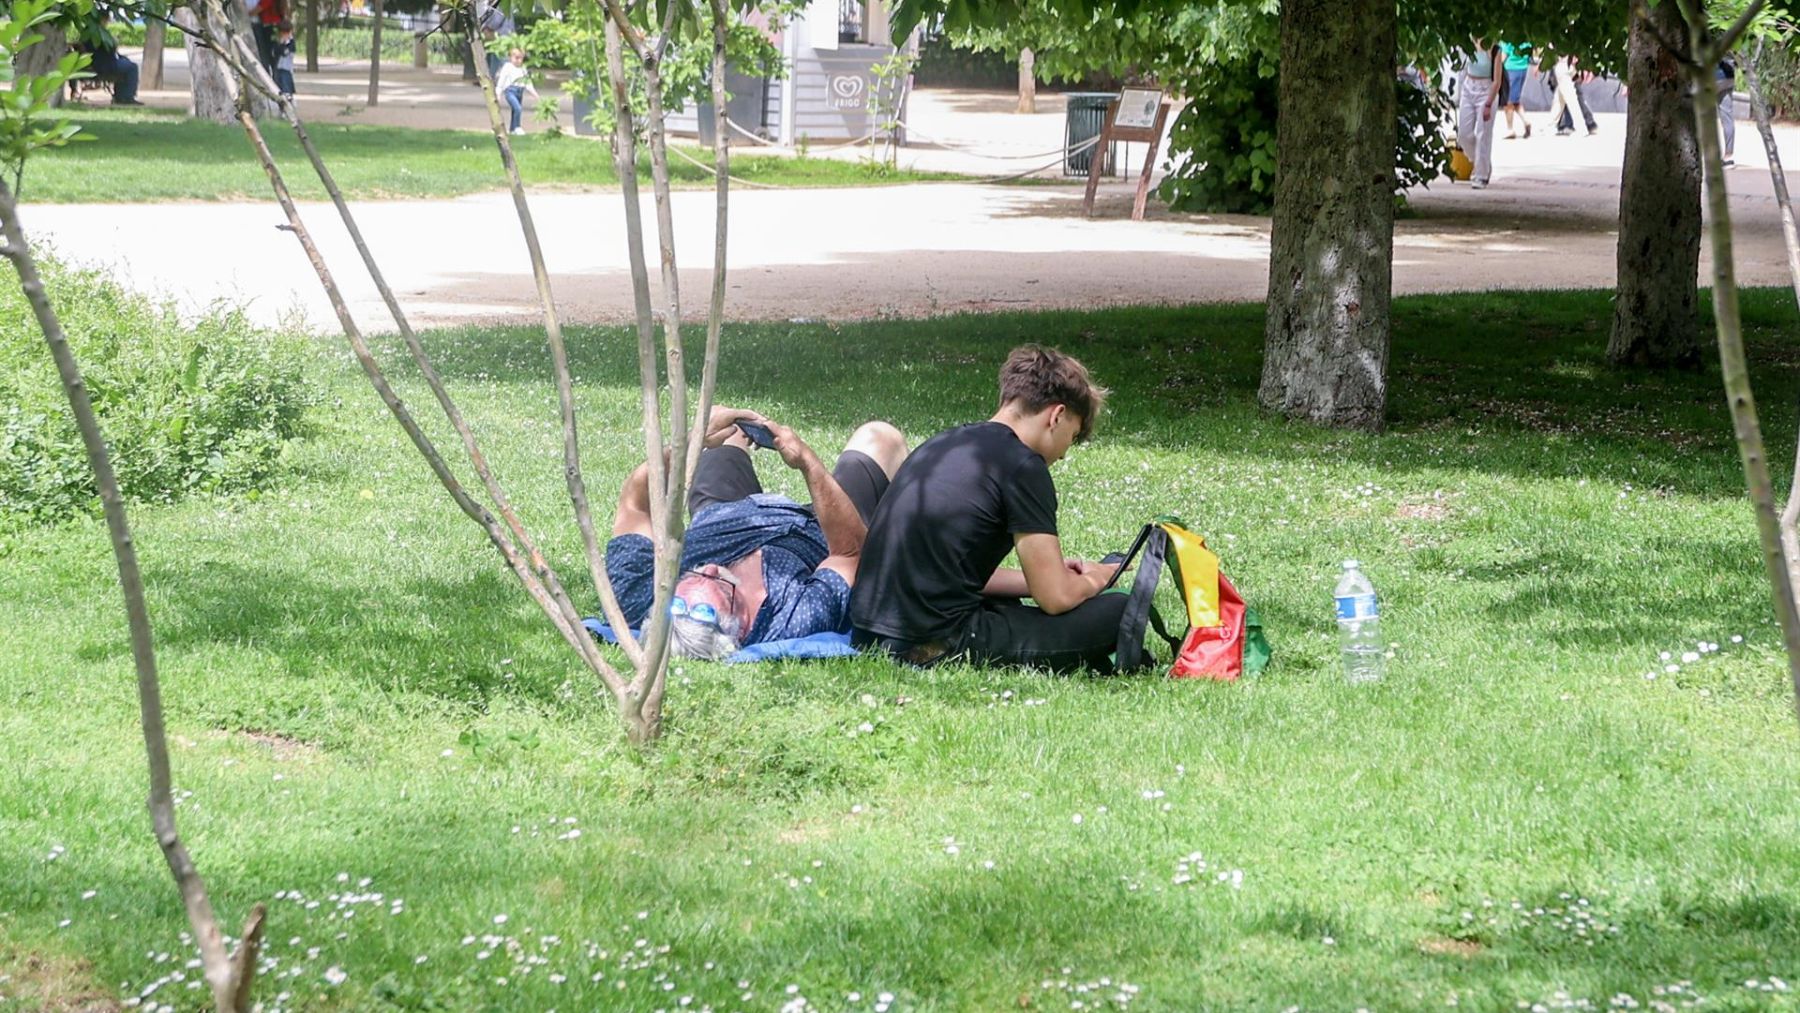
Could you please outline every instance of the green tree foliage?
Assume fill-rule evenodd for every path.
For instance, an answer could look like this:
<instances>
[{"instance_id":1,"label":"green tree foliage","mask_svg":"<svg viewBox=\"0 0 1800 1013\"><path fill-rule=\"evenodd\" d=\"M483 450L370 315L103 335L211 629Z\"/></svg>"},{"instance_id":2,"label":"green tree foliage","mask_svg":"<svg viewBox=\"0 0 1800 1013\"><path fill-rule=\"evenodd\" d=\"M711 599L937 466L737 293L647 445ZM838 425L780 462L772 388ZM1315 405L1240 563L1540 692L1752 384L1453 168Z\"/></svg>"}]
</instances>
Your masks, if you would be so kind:
<instances>
[{"instance_id":1,"label":"green tree foliage","mask_svg":"<svg viewBox=\"0 0 1800 1013\"><path fill-rule=\"evenodd\" d=\"M1168 154L1171 167L1159 194L1173 206L1184 210L1259 213L1269 210L1275 178L1279 9L1277 0L1230 0L1128 14L1116 3L1071 23L1050 0L1027 0L1018 17L1005 23L973 28L956 35L958 41L978 51L1015 52L1024 45L1034 48L1039 74L1049 80L1072 80L1097 72L1153 82L1187 101L1173 125ZM1446 115L1442 100L1399 83L1401 112L1396 157L1397 191L1429 182L1448 172L1448 153L1439 127Z\"/></svg>"},{"instance_id":2,"label":"green tree foliage","mask_svg":"<svg viewBox=\"0 0 1800 1013\"><path fill-rule=\"evenodd\" d=\"M1190 210L1263 213L1270 208L1275 170L1278 0L1221 0L1192 4L1160 0L901 0L897 25L921 11L940 13L953 40L974 50L1013 54L1027 45L1036 53L1038 74L1047 81L1074 80L1097 72L1153 82L1190 101L1175 120L1170 139L1170 170L1160 194L1175 207ZM1463 0L1408 0L1402 5L1400 46L1395 62L1434 69L1473 34L1489 38L1530 39L1549 51L1581 54L1585 65L1602 71L1622 66L1626 5L1591 1L1574 5L1525 0L1476 5ZM1396 193L1444 176L1449 156L1442 139L1450 114L1442 94L1399 87Z\"/></svg>"},{"instance_id":3,"label":"green tree foliage","mask_svg":"<svg viewBox=\"0 0 1800 1013\"><path fill-rule=\"evenodd\" d=\"M87 139L78 135L81 128L65 119L48 119L53 101L71 80L90 76L85 69L91 60L84 53L68 52L60 54L53 65L34 75L14 79L13 85L0 99L0 168L16 195L21 189L26 161L33 152ZM0 58L11 66L21 53L46 38L42 26L92 16L92 5L86 0L58 4L55 0L18 0L5 11L6 17L0 20Z\"/></svg>"},{"instance_id":4,"label":"green tree foliage","mask_svg":"<svg viewBox=\"0 0 1800 1013\"><path fill-rule=\"evenodd\" d=\"M534 67L572 70L568 93L592 108L588 123L602 136L611 136L615 121L613 98L606 81L602 13L595 3L573 3L533 22L520 38ZM694 7L694 17L677 29L662 66L665 102L671 110L711 101L710 69L712 50L710 10L703 4ZM728 29L727 54L732 68L752 76L782 78L787 73L784 62L764 28L736 18ZM632 65L632 115L641 136L648 110L641 70ZM797 7L792 3L759 7L775 19L789 17Z\"/></svg>"}]
</instances>

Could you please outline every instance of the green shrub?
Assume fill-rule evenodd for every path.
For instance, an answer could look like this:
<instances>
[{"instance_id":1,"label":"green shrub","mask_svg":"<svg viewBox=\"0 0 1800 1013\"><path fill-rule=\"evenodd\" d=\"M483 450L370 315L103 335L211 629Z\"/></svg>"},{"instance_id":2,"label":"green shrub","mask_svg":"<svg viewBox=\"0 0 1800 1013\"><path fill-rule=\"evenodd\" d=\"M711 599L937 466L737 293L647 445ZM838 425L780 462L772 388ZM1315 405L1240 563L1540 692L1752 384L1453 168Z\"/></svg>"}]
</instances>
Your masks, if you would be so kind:
<instances>
[{"instance_id":1,"label":"green shrub","mask_svg":"<svg viewBox=\"0 0 1800 1013\"><path fill-rule=\"evenodd\" d=\"M1173 163L1159 193L1175 210L1259 214L1268 212L1273 198L1276 161L1276 116L1277 78L1273 47L1246 59L1217 65L1200 94L1195 94L1177 116L1168 140Z\"/></svg>"},{"instance_id":2,"label":"green shrub","mask_svg":"<svg viewBox=\"0 0 1800 1013\"><path fill-rule=\"evenodd\" d=\"M231 492L258 488L273 476L289 443L304 433L307 409L319 396L303 374L312 353L303 338L262 332L236 311L215 311L185 325L171 309L124 290L103 275L44 264L47 291L61 318L82 368L126 497L141 501L171 501L196 492ZM97 509L97 495L85 453L43 337L18 286L0 285L0 527L56 520Z\"/></svg>"},{"instance_id":3,"label":"green shrub","mask_svg":"<svg viewBox=\"0 0 1800 1013\"><path fill-rule=\"evenodd\" d=\"M1772 118L1790 119L1800 116L1800 55L1787 45L1770 42L1765 44L1757 66L1760 76L1760 87L1764 100L1769 104ZM1737 86L1741 93L1747 93L1748 87L1743 75L1743 59L1739 59L1740 74ZM1749 46L1754 48L1757 43L1751 42Z\"/></svg>"},{"instance_id":4,"label":"green shrub","mask_svg":"<svg viewBox=\"0 0 1800 1013\"><path fill-rule=\"evenodd\" d=\"M1402 80L1396 82L1396 104L1399 126L1395 180L1396 198L1403 202L1405 191L1451 175L1450 152L1444 136L1445 125L1454 122L1455 107L1442 92L1416 86Z\"/></svg>"},{"instance_id":5,"label":"green shrub","mask_svg":"<svg viewBox=\"0 0 1800 1013\"><path fill-rule=\"evenodd\" d=\"M114 21L108 26L108 30L112 36L116 44L121 47L142 47L145 43L145 25L126 21ZM177 39L176 44L180 44Z\"/></svg>"},{"instance_id":6,"label":"green shrub","mask_svg":"<svg viewBox=\"0 0 1800 1013\"><path fill-rule=\"evenodd\" d=\"M366 19L356 19L346 26L321 26L319 30L319 55L324 59L351 60L368 60L373 40L372 23ZM387 21L383 27L382 58L384 63L409 63L413 60L414 33L397 22ZM462 35L439 31L430 35L427 40L429 62L433 64L460 64L462 60ZM297 30L297 43L303 47L303 30Z\"/></svg>"}]
</instances>

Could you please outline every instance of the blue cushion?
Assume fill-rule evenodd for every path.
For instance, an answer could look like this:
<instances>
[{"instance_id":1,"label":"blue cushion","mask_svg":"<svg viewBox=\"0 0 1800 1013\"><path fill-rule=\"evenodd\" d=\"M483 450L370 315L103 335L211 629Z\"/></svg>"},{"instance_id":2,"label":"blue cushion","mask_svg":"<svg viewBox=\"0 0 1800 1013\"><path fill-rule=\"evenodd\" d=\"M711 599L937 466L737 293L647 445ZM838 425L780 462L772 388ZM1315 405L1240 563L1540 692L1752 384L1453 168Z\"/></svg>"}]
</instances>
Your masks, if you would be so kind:
<instances>
[{"instance_id":1,"label":"blue cushion","mask_svg":"<svg viewBox=\"0 0 1800 1013\"><path fill-rule=\"evenodd\" d=\"M826 632L802 637L756 643L743 648L724 661L729 664L736 664L785 659L814 659L853 656L859 653L850 643L849 634ZM617 644L618 638L608 625L599 619L590 617L584 620L584 626L594 635L608 643Z\"/></svg>"}]
</instances>

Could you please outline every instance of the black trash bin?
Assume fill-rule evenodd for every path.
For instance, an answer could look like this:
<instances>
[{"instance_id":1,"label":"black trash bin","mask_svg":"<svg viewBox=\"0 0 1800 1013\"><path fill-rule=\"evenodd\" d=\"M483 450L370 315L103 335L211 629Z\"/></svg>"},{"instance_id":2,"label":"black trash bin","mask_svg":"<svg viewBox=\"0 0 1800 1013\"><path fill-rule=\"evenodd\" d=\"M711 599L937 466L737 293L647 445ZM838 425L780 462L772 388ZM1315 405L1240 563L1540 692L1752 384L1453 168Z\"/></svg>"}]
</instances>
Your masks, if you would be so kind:
<instances>
[{"instance_id":1,"label":"black trash bin","mask_svg":"<svg viewBox=\"0 0 1800 1013\"><path fill-rule=\"evenodd\" d=\"M740 129L754 134L766 128L766 102L768 78L743 74L732 68L728 68L726 87L730 96L727 108L727 118ZM715 123L714 107L710 99L710 82L703 98L697 101L697 131L700 144L712 146ZM729 128L731 144L739 146L756 143Z\"/></svg>"},{"instance_id":2,"label":"black trash bin","mask_svg":"<svg viewBox=\"0 0 1800 1013\"><path fill-rule=\"evenodd\" d=\"M1108 108L1118 97L1116 93L1069 93L1067 97L1065 134L1065 156L1064 174L1070 176L1085 176L1089 174L1092 159L1099 145L1074 152L1075 148L1102 133ZM1104 174L1116 163L1109 144L1106 159L1101 165Z\"/></svg>"}]
</instances>

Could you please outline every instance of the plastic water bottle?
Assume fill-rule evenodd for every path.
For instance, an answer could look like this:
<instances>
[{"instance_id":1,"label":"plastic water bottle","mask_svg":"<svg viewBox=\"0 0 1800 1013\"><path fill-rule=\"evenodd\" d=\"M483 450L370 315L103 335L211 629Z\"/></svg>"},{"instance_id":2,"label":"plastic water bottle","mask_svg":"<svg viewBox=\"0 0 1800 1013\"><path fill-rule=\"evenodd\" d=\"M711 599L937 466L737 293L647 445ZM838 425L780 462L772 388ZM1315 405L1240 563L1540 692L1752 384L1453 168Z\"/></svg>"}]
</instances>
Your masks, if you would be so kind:
<instances>
[{"instance_id":1,"label":"plastic water bottle","mask_svg":"<svg viewBox=\"0 0 1800 1013\"><path fill-rule=\"evenodd\" d=\"M1335 602L1345 678L1352 684L1376 682L1383 678L1385 646L1380 634L1379 605L1373 585L1360 569L1358 561L1348 560L1343 563L1343 574L1335 589Z\"/></svg>"}]
</instances>

